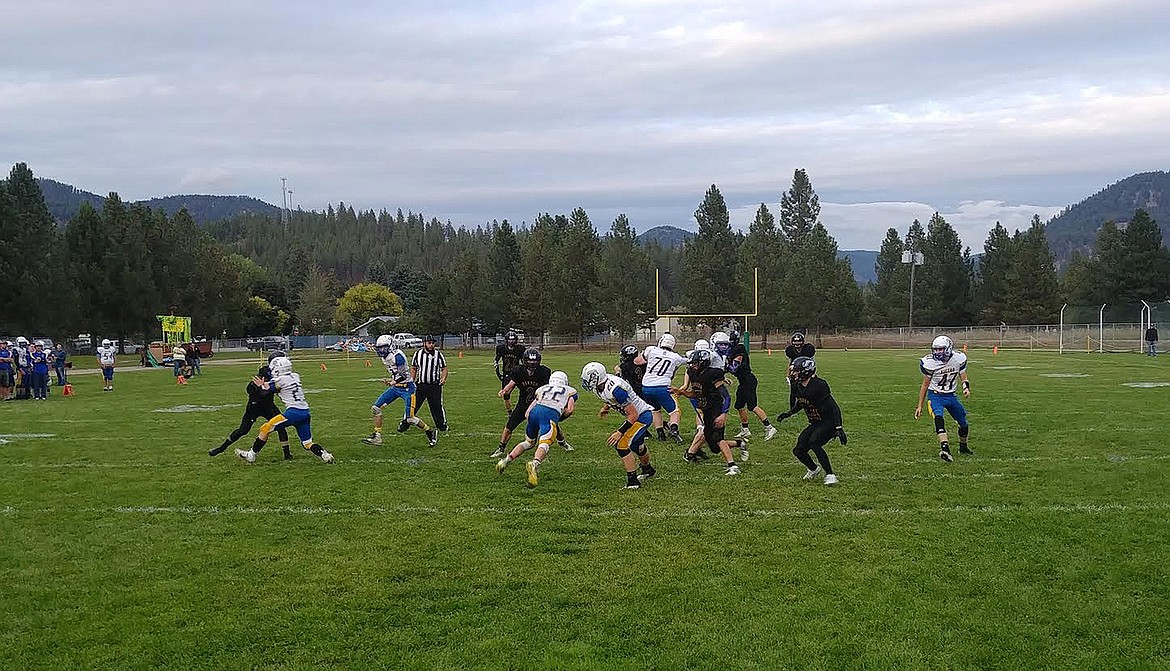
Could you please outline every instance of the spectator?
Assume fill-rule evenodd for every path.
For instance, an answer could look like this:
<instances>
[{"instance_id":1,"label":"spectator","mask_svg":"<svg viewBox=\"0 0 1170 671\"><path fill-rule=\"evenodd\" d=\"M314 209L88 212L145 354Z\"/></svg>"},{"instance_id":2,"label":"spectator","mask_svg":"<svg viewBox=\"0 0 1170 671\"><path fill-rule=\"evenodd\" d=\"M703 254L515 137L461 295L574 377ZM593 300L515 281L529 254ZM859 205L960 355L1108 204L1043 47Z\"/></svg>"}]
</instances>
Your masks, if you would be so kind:
<instances>
[{"instance_id":1,"label":"spectator","mask_svg":"<svg viewBox=\"0 0 1170 671\"><path fill-rule=\"evenodd\" d=\"M56 376L56 385L62 387L68 383L66 370L67 366L67 354L62 343L58 343L54 345L53 356L53 366Z\"/></svg>"},{"instance_id":2,"label":"spectator","mask_svg":"<svg viewBox=\"0 0 1170 671\"><path fill-rule=\"evenodd\" d=\"M1155 358L1157 354L1158 332L1155 326L1151 323L1145 334L1145 340L1147 344L1147 355Z\"/></svg>"},{"instance_id":3,"label":"spectator","mask_svg":"<svg viewBox=\"0 0 1170 671\"><path fill-rule=\"evenodd\" d=\"M199 346L193 342L188 344L188 362L190 365L192 375L201 374L201 356Z\"/></svg>"},{"instance_id":4,"label":"spectator","mask_svg":"<svg viewBox=\"0 0 1170 671\"><path fill-rule=\"evenodd\" d=\"M5 401L12 400L13 389L15 385L15 371L14 344L10 341L0 341L0 400Z\"/></svg>"},{"instance_id":5,"label":"spectator","mask_svg":"<svg viewBox=\"0 0 1170 671\"><path fill-rule=\"evenodd\" d=\"M184 368L186 361L186 352L181 343L176 343L172 348L171 352L173 363L174 373L174 377L178 378L184 375Z\"/></svg>"}]
</instances>

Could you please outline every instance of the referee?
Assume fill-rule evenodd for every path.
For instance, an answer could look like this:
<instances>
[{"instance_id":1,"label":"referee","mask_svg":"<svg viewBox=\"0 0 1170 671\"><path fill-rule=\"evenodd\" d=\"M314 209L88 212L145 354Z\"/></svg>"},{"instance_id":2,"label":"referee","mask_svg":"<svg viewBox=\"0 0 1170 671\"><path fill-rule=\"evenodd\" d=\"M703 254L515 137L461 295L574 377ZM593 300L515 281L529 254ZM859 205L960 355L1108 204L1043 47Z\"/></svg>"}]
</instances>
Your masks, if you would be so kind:
<instances>
[{"instance_id":1,"label":"referee","mask_svg":"<svg viewBox=\"0 0 1170 671\"><path fill-rule=\"evenodd\" d=\"M436 349L436 338L432 335L426 335L423 339L423 349L416 351L411 364L411 372L417 386L414 412L416 416L424 400L427 401L434 424L437 429L445 432L448 428L442 400L442 388L448 377L447 364L444 355Z\"/></svg>"}]
</instances>

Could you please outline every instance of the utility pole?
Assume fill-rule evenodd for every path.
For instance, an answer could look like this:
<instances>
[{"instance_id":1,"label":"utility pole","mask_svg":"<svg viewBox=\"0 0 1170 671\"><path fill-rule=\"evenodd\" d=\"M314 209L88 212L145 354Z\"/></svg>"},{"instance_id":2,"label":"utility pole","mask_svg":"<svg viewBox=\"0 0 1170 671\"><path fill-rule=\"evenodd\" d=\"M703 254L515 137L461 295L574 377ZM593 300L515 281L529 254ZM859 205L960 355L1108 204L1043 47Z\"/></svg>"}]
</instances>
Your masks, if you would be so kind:
<instances>
[{"instance_id":1,"label":"utility pole","mask_svg":"<svg viewBox=\"0 0 1170 671\"><path fill-rule=\"evenodd\" d=\"M908 328L913 329L913 299L915 267L924 264L924 255L920 252L903 251L902 256L902 263L910 265L911 269L910 273L909 296L909 319Z\"/></svg>"},{"instance_id":2,"label":"utility pole","mask_svg":"<svg viewBox=\"0 0 1170 671\"><path fill-rule=\"evenodd\" d=\"M281 220L287 233L288 221L288 208L289 192L286 185L287 177L281 177L282 187L282 203Z\"/></svg>"}]
</instances>

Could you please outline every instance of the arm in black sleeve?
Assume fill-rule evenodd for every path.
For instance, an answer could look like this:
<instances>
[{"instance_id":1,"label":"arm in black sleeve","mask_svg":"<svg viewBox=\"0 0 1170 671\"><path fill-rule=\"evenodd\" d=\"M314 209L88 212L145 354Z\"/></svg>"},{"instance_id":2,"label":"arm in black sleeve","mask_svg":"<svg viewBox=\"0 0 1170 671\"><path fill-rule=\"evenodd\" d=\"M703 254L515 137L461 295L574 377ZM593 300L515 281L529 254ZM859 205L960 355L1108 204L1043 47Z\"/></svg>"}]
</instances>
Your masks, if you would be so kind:
<instances>
[{"instance_id":1,"label":"arm in black sleeve","mask_svg":"<svg viewBox=\"0 0 1170 671\"><path fill-rule=\"evenodd\" d=\"M832 396L831 391L827 383L823 385L823 391L814 402L820 415L824 421L834 427L841 426L842 422L842 417L840 407Z\"/></svg>"}]
</instances>

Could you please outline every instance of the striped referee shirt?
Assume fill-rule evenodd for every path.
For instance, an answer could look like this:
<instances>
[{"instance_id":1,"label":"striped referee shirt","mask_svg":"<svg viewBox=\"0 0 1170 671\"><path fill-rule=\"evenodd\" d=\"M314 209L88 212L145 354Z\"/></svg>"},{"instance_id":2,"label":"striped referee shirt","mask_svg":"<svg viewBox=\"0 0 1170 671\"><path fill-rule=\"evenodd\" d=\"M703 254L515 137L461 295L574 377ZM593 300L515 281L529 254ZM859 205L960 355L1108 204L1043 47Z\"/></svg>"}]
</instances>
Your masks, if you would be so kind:
<instances>
[{"instance_id":1,"label":"striped referee shirt","mask_svg":"<svg viewBox=\"0 0 1170 671\"><path fill-rule=\"evenodd\" d=\"M443 353L436 348L433 352L428 352L424 348L416 351L413 357L411 365L417 370L415 381L421 384L438 384L441 380L441 371L447 367Z\"/></svg>"}]
</instances>

